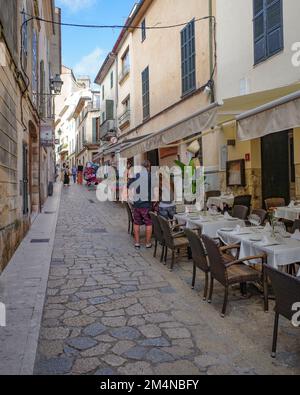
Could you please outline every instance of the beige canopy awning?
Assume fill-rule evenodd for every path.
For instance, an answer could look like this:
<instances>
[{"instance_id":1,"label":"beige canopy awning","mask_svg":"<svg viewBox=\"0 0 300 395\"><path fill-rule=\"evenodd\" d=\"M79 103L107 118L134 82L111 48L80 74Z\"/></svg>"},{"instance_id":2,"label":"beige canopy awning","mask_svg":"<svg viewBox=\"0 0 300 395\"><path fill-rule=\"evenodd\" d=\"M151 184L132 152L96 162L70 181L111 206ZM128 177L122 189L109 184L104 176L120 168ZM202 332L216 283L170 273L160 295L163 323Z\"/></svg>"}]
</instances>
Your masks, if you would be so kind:
<instances>
[{"instance_id":1,"label":"beige canopy awning","mask_svg":"<svg viewBox=\"0 0 300 395\"><path fill-rule=\"evenodd\" d=\"M130 146L120 150L122 157L128 158L160 148L165 147L170 144L200 133L203 131L215 126L216 122L219 105L218 103L214 103L199 111L191 116L160 131L147 136L141 140L130 145Z\"/></svg>"},{"instance_id":2,"label":"beige canopy awning","mask_svg":"<svg viewBox=\"0 0 300 395\"><path fill-rule=\"evenodd\" d=\"M262 137L269 134L295 128L296 127L300 127L300 90L251 110L243 113L236 117L237 123L237 134L239 140L244 141Z\"/></svg>"}]
</instances>

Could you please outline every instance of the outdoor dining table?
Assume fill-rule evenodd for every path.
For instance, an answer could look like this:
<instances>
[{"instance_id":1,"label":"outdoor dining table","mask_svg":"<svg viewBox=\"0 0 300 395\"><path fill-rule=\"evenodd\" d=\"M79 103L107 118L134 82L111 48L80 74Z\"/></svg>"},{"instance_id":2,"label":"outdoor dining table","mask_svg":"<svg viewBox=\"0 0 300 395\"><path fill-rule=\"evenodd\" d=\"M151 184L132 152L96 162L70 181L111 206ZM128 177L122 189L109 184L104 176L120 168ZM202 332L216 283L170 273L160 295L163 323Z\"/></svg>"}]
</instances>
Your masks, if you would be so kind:
<instances>
[{"instance_id":1,"label":"outdoor dining table","mask_svg":"<svg viewBox=\"0 0 300 395\"><path fill-rule=\"evenodd\" d=\"M212 215L208 214L204 215L200 213L198 219L188 214L176 214L175 217L177 220L179 225L186 225L187 228L198 228L202 230L202 234L204 234L209 237L213 238L217 237L217 233L219 229L227 227L234 227L238 226L244 227L246 223L242 220L235 218L228 219L223 215Z\"/></svg>"},{"instance_id":2,"label":"outdoor dining table","mask_svg":"<svg viewBox=\"0 0 300 395\"><path fill-rule=\"evenodd\" d=\"M239 230L219 230L218 235L225 244L240 244L240 253L239 258L242 259L249 256L255 256L264 253L267 255L267 264L276 269L292 264L296 263L300 261L300 240L292 239L291 237L287 238L280 237L280 241L277 241L271 237L271 233L264 231L264 229L246 227ZM268 241L263 240L265 235L268 237ZM300 269L297 275L300 276ZM251 263L255 264L256 262L252 261ZM261 237L260 241L257 240Z\"/></svg>"},{"instance_id":3,"label":"outdoor dining table","mask_svg":"<svg viewBox=\"0 0 300 395\"><path fill-rule=\"evenodd\" d=\"M295 206L297 207L278 207L275 212L275 214L276 218L283 219L291 221L294 221L300 219L300 206Z\"/></svg>"},{"instance_id":4,"label":"outdoor dining table","mask_svg":"<svg viewBox=\"0 0 300 395\"><path fill-rule=\"evenodd\" d=\"M230 207L232 207L234 203L234 196L232 195L221 195L223 196L216 197L212 197L208 198L207 202L207 206L210 207L215 206L221 209L222 210L224 210L224 206L226 205Z\"/></svg>"}]
</instances>

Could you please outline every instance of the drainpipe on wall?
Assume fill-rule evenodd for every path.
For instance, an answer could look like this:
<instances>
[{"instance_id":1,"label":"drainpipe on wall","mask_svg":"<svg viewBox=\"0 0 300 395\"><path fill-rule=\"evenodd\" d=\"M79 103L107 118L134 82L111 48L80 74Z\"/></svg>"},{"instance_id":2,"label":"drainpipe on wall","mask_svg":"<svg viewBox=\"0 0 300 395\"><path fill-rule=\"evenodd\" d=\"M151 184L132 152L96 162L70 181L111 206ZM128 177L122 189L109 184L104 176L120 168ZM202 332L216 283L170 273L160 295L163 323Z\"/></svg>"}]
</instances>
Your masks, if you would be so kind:
<instances>
[{"instance_id":1,"label":"drainpipe on wall","mask_svg":"<svg viewBox=\"0 0 300 395\"><path fill-rule=\"evenodd\" d=\"M215 103L215 90L213 74L215 65L214 66L215 59L215 55L214 50L215 52L214 43L214 36L215 34L214 29L216 28L214 19L212 18L213 16L213 0L208 0L209 14L210 17L209 22L209 46L210 66L210 74L213 84L212 82L211 91L211 103Z\"/></svg>"}]
</instances>

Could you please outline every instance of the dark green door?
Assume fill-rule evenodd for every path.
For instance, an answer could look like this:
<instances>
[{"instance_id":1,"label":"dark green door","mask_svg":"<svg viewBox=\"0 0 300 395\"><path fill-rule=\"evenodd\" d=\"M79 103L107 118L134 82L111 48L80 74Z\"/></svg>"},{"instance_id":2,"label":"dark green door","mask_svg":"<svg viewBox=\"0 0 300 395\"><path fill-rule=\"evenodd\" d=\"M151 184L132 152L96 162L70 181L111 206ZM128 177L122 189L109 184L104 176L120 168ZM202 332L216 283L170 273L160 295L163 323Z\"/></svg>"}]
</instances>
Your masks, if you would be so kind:
<instances>
[{"instance_id":1,"label":"dark green door","mask_svg":"<svg viewBox=\"0 0 300 395\"><path fill-rule=\"evenodd\" d=\"M290 199L289 152L289 134L288 130L283 132L275 133L262 138L262 193L263 201L268 198L281 197L286 199L286 203L288 203Z\"/></svg>"}]
</instances>

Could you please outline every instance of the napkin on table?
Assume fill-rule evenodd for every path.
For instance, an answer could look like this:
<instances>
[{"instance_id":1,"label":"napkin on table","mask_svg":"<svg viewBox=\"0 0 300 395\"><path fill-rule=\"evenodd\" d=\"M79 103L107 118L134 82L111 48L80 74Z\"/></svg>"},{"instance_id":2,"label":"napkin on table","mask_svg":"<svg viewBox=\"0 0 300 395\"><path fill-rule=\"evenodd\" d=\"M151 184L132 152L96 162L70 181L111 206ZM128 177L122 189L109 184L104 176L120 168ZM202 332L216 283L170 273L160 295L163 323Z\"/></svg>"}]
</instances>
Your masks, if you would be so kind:
<instances>
[{"instance_id":1,"label":"napkin on table","mask_svg":"<svg viewBox=\"0 0 300 395\"><path fill-rule=\"evenodd\" d=\"M299 240L300 242L300 231L297 229L293 235L290 237L295 240Z\"/></svg>"}]
</instances>

